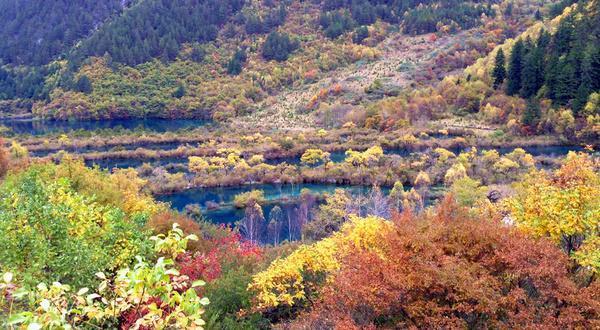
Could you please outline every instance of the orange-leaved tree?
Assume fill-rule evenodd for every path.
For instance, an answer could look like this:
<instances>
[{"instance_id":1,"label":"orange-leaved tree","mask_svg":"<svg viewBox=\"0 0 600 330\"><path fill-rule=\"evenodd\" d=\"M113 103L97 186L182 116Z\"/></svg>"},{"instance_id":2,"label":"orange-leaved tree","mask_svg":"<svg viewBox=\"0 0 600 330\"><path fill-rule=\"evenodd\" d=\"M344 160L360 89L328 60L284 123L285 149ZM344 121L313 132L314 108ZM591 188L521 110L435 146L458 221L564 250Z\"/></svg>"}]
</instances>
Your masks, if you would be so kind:
<instances>
[{"instance_id":1,"label":"orange-leaved tree","mask_svg":"<svg viewBox=\"0 0 600 330\"><path fill-rule=\"evenodd\" d=\"M319 298L308 311L290 323L290 329L318 328L369 329L377 327L386 328L513 328L533 327L556 328L592 328L600 326L600 300L598 294L600 286L597 280L584 288L578 287L571 277L568 257L548 239L536 240L514 228L503 226L497 221L477 216L457 206L449 197L435 211L417 216L407 213L395 216L395 230L388 231L385 240L387 246L384 255L367 250L357 250L339 261L338 271L319 292Z\"/></svg>"}]
</instances>

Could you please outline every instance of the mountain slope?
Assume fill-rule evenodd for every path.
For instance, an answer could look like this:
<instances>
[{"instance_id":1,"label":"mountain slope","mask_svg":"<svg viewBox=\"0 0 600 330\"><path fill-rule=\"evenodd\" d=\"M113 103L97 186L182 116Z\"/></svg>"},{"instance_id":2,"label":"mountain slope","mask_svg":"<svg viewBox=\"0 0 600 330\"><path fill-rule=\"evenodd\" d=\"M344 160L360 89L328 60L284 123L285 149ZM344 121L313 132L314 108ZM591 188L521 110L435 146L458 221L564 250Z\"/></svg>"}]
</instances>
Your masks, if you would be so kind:
<instances>
[{"instance_id":1,"label":"mountain slope","mask_svg":"<svg viewBox=\"0 0 600 330\"><path fill-rule=\"evenodd\" d=\"M44 67L33 81L17 75L15 69L7 68L6 85L22 85L35 91L33 113L38 116L59 119L93 119L143 117L184 118L211 118L221 121L265 110L286 122L307 116L301 125L337 125L341 123L325 123L319 111L306 116L320 105L334 102L352 106L364 117L364 107L384 97L396 95L403 88L434 83L448 74L469 64L477 57L488 52L497 43L522 29L539 5L538 1L520 0L518 10L511 9L508 0L497 4L458 0L414 1L345 0L305 1L269 1L148 0L135 3L121 15L103 25L76 46L64 60ZM315 96L338 82L345 79L342 93L331 98L314 100ZM31 93L0 94L3 99L27 98ZM424 37L407 36L435 32Z\"/></svg>"},{"instance_id":2,"label":"mountain slope","mask_svg":"<svg viewBox=\"0 0 600 330\"><path fill-rule=\"evenodd\" d=\"M595 140L600 134L599 124L600 115L600 6L597 0L579 2L572 6L566 7L563 13L551 20L535 24L517 38L508 40L465 70L466 75L486 84L493 92L495 96L487 99L492 100L488 110L493 108L500 109L492 119L498 123L507 123L512 120L512 127L520 127L514 123L519 123L525 133L557 133L568 137L577 136ZM517 100L526 106L511 109L505 105L508 100ZM497 72L506 72L498 76Z\"/></svg>"},{"instance_id":3,"label":"mountain slope","mask_svg":"<svg viewBox=\"0 0 600 330\"><path fill-rule=\"evenodd\" d=\"M195 41L201 43L214 40L221 25L227 21L231 15L239 11L244 4L244 0L223 0L219 1L201 0L147 0L141 2L125 12L119 17L103 26L92 36L83 42L74 52L74 57L81 59L90 56L101 56L108 52L116 62L134 65L146 62L153 58L161 57L166 60L174 60L182 43Z\"/></svg>"},{"instance_id":4,"label":"mountain slope","mask_svg":"<svg viewBox=\"0 0 600 330\"><path fill-rule=\"evenodd\" d=\"M221 120L250 113L263 106L261 102L269 97L289 88L298 88L328 76L329 72L361 60L372 61L377 59L379 43L392 33L429 31L439 29L449 35L495 15L490 6L468 1L429 1L420 7L416 2L346 1L326 1L320 2L288 1L258 1L241 3L236 1L222 2L200 1L149 1L141 2L101 29L74 50L73 57L83 64L78 72L73 73L73 82L84 76L91 78L92 88L84 94L69 86L55 86L48 103L38 104L35 109L36 115L61 119L69 118L156 117L211 117ZM190 18L207 16L213 15L200 23ZM187 14L182 14L182 8L195 9ZM439 24L432 26L427 22L434 18ZM101 59L88 56L101 55Z\"/></svg>"},{"instance_id":5,"label":"mountain slope","mask_svg":"<svg viewBox=\"0 0 600 330\"><path fill-rule=\"evenodd\" d=\"M93 0L81 0L55 1L33 0L26 1L14 0L0 0L0 57L4 63L32 65L44 65L60 54L68 50L80 39L86 36L99 25L103 24L108 18L121 12L130 1L114 0L99 1Z\"/></svg>"}]
</instances>

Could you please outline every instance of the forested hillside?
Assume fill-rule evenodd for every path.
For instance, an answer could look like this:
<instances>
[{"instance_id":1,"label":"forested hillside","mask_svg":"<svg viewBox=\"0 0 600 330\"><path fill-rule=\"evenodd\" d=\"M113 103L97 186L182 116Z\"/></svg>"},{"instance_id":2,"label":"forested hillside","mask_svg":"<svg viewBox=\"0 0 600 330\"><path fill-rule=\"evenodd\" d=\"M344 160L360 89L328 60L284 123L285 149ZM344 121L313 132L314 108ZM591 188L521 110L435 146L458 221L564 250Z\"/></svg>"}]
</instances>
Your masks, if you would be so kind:
<instances>
[{"instance_id":1,"label":"forested hillside","mask_svg":"<svg viewBox=\"0 0 600 330\"><path fill-rule=\"evenodd\" d=\"M483 117L491 122L508 124L514 130L525 134L540 133L556 133L566 136L586 136L592 140L598 137L597 126L600 106L600 8L597 1L580 2L580 3L566 8L564 12L553 19L533 26L519 36L498 47L486 57L479 60L465 71L467 76L491 89L491 96L481 101ZM505 104L516 102L522 105L509 107Z\"/></svg>"},{"instance_id":2,"label":"forested hillside","mask_svg":"<svg viewBox=\"0 0 600 330\"><path fill-rule=\"evenodd\" d=\"M143 63L153 58L161 58L167 61L175 59L178 54L182 44L193 42L202 43L214 40L220 27L242 8L244 0L211 1L207 0L151 0L143 1L126 11L123 15L104 25L91 37L85 40L74 51L73 57L81 59L91 56L102 56L108 53L114 61L121 63L132 65Z\"/></svg>"},{"instance_id":3,"label":"forested hillside","mask_svg":"<svg viewBox=\"0 0 600 330\"><path fill-rule=\"evenodd\" d=\"M4 63L36 66L46 64L67 51L79 40L88 36L93 30L102 25L111 17L120 13L131 0L109 0L105 1L85 0L68 0L54 1L34 0L30 1L10 0L1 0L0 5L0 57Z\"/></svg>"},{"instance_id":4,"label":"forested hillside","mask_svg":"<svg viewBox=\"0 0 600 330\"><path fill-rule=\"evenodd\" d=\"M105 4L101 9L88 8L85 4L48 8L48 14L81 10L90 16L51 25L63 34L49 35L41 40L57 49L37 60L7 56L0 80L0 99L11 100L3 106L4 112L16 112L31 106L31 102L15 102L19 100L39 101L35 111L36 115L53 118L172 117L215 117L220 120L253 112L264 105L253 105L271 95L293 86L314 82L334 69L362 60L376 60L380 42L393 34L413 35L433 32L450 35L477 27L497 16L501 9L491 4L460 0L416 2L396 1L218 1L172 1L150 0L133 3L119 15L120 5ZM14 38L22 43L35 39L34 35L47 33L53 29L41 29L18 16L11 20L13 25L23 27ZM528 5L514 16L518 24L535 7ZM224 86L223 95L213 95L205 90L213 85ZM31 19L53 23L36 13ZM12 52L26 48L25 44L20 47L10 47ZM115 95L122 96L118 102L113 101ZM29 64L18 69L15 64ZM29 25L39 28L30 32ZM3 32L13 35L8 27ZM43 67L51 59L57 60Z\"/></svg>"}]
</instances>

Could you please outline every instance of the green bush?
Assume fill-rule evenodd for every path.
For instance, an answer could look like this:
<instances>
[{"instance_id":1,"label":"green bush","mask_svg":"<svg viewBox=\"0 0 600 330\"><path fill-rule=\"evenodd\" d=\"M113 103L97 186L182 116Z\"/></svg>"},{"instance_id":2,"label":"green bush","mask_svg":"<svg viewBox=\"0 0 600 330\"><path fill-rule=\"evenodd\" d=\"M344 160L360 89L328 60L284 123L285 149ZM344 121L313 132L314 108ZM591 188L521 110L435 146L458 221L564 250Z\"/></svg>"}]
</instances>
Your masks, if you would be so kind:
<instances>
[{"instance_id":1,"label":"green bush","mask_svg":"<svg viewBox=\"0 0 600 330\"><path fill-rule=\"evenodd\" d=\"M148 215L141 213L129 214L117 206L99 202L95 196L77 191L74 182L65 177L54 178L56 165L41 165L32 167L21 174L9 176L0 189L0 265L7 270L20 274L26 285L34 285L40 282L50 283L57 281L77 287L92 286L97 280L94 275L98 271L112 272L122 266L130 264L136 255L148 255L151 245L142 227Z\"/></svg>"}]
</instances>

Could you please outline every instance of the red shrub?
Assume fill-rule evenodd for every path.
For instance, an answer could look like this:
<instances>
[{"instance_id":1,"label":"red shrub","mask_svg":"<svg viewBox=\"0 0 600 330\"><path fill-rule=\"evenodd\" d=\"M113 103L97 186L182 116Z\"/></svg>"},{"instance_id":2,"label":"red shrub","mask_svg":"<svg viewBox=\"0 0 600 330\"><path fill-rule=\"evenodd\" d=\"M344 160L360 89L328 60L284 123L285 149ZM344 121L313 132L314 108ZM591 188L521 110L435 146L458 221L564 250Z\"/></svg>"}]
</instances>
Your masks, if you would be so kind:
<instances>
[{"instance_id":1,"label":"red shrub","mask_svg":"<svg viewBox=\"0 0 600 330\"><path fill-rule=\"evenodd\" d=\"M210 238L200 238L209 241L203 245L211 247L207 250L202 252L189 252L178 257L177 262L181 274L187 276L193 281L199 279L209 282L218 278L224 268L241 267L253 267L262 257L262 250L258 246L243 240L240 234L233 231L229 228L224 227L221 229L226 231L226 235Z\"/></svg>"},{"instance_id":2,"label":"red shrub","mask_svg":"<svg viewBox=\"0 0 600 330\"><path fill-rule=\"evenodd\" d=\"M397 328L541 328L598 328L600 324L600 286L596 281L586 288L579 288L571 278L569 259L553 244L545 240L534 240L487 219L473 217L447 201L441 205L436 214L417 218L408 214L395 216L396 230L387 237L390 247L385 258L369 253L352 254L344 261L340 272L332 283L322 291L320 300L309 313L302 316L292 324L291 328L368 328L372 327Z\"/></svg>"},{"instance_id":3,"label":"red shrub","mask_svg":"<svg viewBox=\"0 0 600 330\"><path fill-rule=\"evenodd\" d=\"M145 315L149 312L148 306L154 303L161 309L162 309L165 317L172 312L172 308L169 306L164 304L160 298L156 297L152 297L145 303L138 308L137 306L134 306L120 316L120 330L127 330L132 328L136 326L136 321ZM143 330L151 330L152 328L145 326L141 326L136 329Z\"/></svg>"},{"instance_id":4,"label":"red shrub","mask_svg":"<svg viewBox=\"0 0 600 330\"><path fill-rule=\"evenodd\" d=\"M189 277L193 281L200 279L209 282L218 278L221 274L221 266L217 250L213 250L208 255L204 254L198 254L186 253L178 257L178 264L180 273Z\"/></svg>"}]
</instances>

